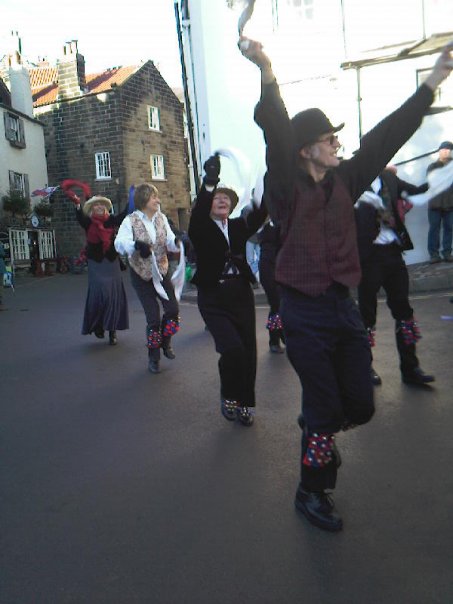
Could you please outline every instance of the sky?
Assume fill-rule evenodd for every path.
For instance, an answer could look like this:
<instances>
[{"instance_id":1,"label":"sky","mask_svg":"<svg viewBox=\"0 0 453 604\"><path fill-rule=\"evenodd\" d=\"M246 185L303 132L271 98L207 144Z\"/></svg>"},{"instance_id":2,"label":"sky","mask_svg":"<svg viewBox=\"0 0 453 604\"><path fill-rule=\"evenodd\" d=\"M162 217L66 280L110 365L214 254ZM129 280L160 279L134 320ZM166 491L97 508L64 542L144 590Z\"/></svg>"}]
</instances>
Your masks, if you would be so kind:
<instances>
[{"instance_id":1,"label":"sky","mask_svg":"<svg viewBox=\"0 0 453 604\"><path fill-rule=\"evenodd\" d=\"M0 59L8 50L11 30L18 32L22 42L22 54L31 61L46 57L52 64L61 55L64 42L78 39L78 50L85 57L86 73L94 73L110 67L133 65L152 59L170 86L181 86L181 71L173 0L129 0L117 2L109 0L0 0Z\"/></svg>"}]
</instances>

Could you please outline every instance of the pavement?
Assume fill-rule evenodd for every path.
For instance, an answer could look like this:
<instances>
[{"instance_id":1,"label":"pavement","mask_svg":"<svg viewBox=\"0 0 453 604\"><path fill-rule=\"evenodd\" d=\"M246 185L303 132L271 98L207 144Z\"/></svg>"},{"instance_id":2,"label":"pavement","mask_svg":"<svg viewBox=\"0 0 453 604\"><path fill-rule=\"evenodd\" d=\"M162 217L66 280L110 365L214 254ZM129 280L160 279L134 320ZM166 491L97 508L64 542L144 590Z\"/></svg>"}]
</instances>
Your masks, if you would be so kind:
<instances>
[{"instance_id":1,"label":"pavement","mask_svg":"<svg viewBox=\"0 0 453 604\"><path fill-rule=\"evenodd\" d=\"M453 290L453 263L443 262L435 264L431 264L427 261L426 262L408 265L409 281L409 289L411 294L423 293L444 290ZM186 288L183 294L183 300L196 302L197 291L195 287L189 284ZM254 291L257 304L265 304L267 303L264 291L260 285Z\"/></svg>"}]
</instances>

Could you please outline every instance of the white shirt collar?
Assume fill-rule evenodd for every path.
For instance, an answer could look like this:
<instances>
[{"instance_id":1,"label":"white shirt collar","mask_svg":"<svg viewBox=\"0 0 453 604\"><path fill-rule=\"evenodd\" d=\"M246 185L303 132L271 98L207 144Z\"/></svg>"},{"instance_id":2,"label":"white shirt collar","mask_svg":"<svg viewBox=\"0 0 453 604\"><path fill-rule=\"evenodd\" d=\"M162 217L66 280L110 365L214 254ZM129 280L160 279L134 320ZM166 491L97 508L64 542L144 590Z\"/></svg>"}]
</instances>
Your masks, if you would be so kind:
<instances>
[{"instance_id":1,"label":"white shirt collar","mask_svg":"<svg viewBox=\"0 0 453 604\"><path fill-rule=\"evenodd\" d=\"M380 176L379 176L371 183L370 187L376 195L381 190L382 186L382 184Z\"/></svg>"}]
</instances>

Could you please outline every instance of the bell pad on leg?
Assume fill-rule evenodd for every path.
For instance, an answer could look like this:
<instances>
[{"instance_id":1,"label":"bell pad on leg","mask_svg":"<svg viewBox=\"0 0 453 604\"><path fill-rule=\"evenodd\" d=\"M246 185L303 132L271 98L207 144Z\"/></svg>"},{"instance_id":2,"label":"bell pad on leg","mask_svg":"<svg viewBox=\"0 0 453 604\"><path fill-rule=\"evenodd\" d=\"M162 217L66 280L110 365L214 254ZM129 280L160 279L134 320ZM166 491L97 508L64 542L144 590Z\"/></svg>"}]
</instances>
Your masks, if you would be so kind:
<instances>
[{"instance_id":1,"label":"bell pad on leg","mask_svg":"<svg viewBox=\"0 0 453 604\"><path fill-rule=\"evenodd\" d=\"M162 338L160 330L153 329L147 328L147 345L149 349L156 349L160 347L162 342Z\"/></svg>"},{"instance_id":2,"label":"bell pad on leg","mask_svg":"<svg viewBox=\"0 0 453 604\"><path fill-rule=\"evenodd\" d=\"M280 330L280 332L283 328L281 318L279 313L274 313L276 314L269 314L266 325L266 327L270 332Z\"/></svg>"},{"instance_id":3,"label":"bell pad on leg","mask_svg":"<svg viewBox=\"0 0 453 604\"><path fill-rule=\"evenodd\" d=\"M415 344L422 338L418 324L414 317L412 319L406 320L397 321L396 326L396 333L401 335L402 338L405 345L410 346Z\"/></svg>"},{"instance_id":4,"label":"bell pad on leg","mask_svg":"<svg viewBox=\"0 0 453 604\"><path fill-rule=\"evenodd\" d=\"M166 337L175 335L178 332L180 328L180 319L181 318L177 317L175 319L171 319L169 318L164 320L162 326L162 336Z\"/></svg>"},{"instance_id":5,"label":"bell pad on leg","mask_svg":"<svg viewBox=\"0 0 453 604\"><path fill-rule=\"evenodd\" d=\"M367 335L369 344L371 348L375 346L376 342L376 328L374 327L370 327L368 328L367 329Z\"/></svg>"},{"instance_id":6,"label":"bell pad on leg","mask_svg":"<svg viewBox=\"0 0 453 604\"><path fill-rule=\"evenodd\" d=\"M308 444L306 452L303 459L303 464L310 467L317 468L322 468L333 461L335 458L335 435L333 434L311 433L313 434L308 435Z\"/></svg>"}]
</instances>

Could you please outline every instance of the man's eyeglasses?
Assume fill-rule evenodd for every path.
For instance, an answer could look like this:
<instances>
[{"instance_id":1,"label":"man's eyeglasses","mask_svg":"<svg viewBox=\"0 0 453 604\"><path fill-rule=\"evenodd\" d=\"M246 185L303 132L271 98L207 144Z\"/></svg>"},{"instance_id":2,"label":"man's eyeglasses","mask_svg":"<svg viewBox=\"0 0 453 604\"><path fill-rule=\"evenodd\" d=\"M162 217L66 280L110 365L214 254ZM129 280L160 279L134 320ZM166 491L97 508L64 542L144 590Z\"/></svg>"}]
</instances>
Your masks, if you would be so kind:
<instances>
[{"instance_id":1,"label":"man's eyeglasses","mask_svg":"<svg viewBox=\"0 0 453 604\"><path fill-rule=\"evenodd\" d=\"M338 138L336 135L337 134L331 134L326 138L318 140L317 143L327 143L332 146L339 143Z\"/></svg>"}]
</instances>

